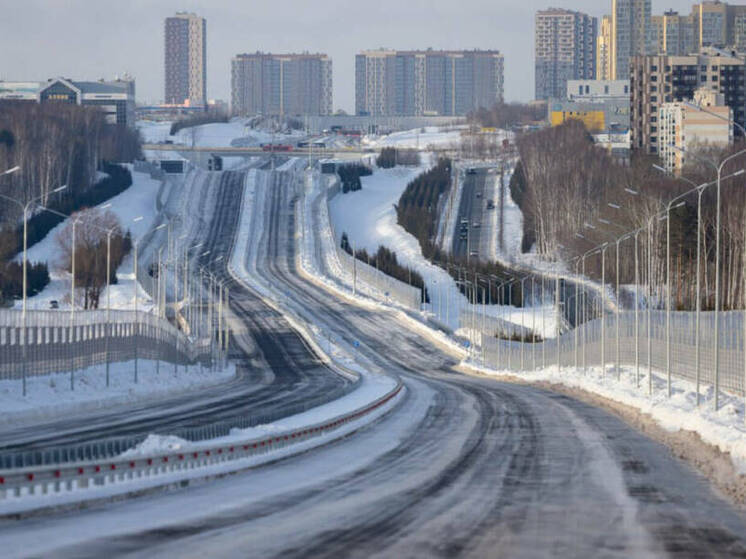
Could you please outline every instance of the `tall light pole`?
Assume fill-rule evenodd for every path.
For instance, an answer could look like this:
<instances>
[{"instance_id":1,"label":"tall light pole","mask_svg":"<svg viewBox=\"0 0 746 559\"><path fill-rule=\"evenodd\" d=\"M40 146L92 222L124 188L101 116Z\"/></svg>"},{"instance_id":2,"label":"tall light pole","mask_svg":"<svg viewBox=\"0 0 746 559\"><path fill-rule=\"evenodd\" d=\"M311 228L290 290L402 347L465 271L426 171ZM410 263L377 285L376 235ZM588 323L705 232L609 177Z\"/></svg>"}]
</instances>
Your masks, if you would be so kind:
<instances>
[{"instance_id":1,"label":"tall light pole","mask_svg":"<svg viewBox=\"0 0 746 559\"><path fill-rule=\"evenodd\" d=\"M139 239L135 239L133 243L133 267L134 309L135 326L134 339L134 348L135 352L134 359L134 382L138 384L138 341L139 333L138 300L138 251ZM139 216L131 220L135 223L143 220L143 216Z\"/></svg>"},{"instance_id":2,"label":"tall light pole","mask_svg":"<svg viewBox=\"0 0 746 559\"><path fill-rule=\"evenodd\" d=\"M671 147L696 158L713 166L717 170L716 203L716 231L715 294L715 316L714 347L715 359L714 374L715 378L714 397L714 407L716 411L719 409L719 397L720 355L719 338L720 290L720 254L721 234L720 230L721 216L721 192L722 172L726 164L736 158L746 153L746 149L741 150L725 158L718 164L707 159L698 157L684 149L672 145Z\"/></svg>"},{"instance_id":3,"label":"tall light pole","mask_svg":"<svg viewBox=\"0 0 746 559\"><path fill-rule=\"evenodd\" d=\"M16 204L22 209L23 229L23 252L22 275L22 330L23 334L22 377L22 395L26 397L27 391L27 330L27 278L28 252L27 248L28 214L31 206L45 197L43 196L37 197L27 201L25 203L5 195L0 194L0 197ZM16 172L21 169L18 165L12 168L3 172L0 176L8 175ZM53 190L49 194L57 193L67 188L67 184Z\"/></svg>"}]
</instances>

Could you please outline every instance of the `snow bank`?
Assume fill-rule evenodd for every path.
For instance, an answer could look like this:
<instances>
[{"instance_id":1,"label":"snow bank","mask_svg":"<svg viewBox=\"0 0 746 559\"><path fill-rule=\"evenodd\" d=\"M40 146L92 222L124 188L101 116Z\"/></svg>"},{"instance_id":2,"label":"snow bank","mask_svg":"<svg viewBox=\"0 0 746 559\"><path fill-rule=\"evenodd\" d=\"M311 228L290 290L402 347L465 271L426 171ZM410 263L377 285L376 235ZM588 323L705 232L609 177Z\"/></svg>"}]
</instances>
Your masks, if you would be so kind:
<instances>
[{"instance_id":1,"label":"snow bank","mask_svg":"<svg viewBox=\"0 0 746 559\"><path fill-rule=\"evenodd\" d=\"M426 149L432 147L456 147L460 146L463 130L467 127L463 126L450 128L430 127L418 128L410 130L397 132L388 135L378 136L371 135L361 138L361 145L376 148L389 147L393 147L413 149Z\"/></svg>"},{"instance_id":2,"label":"snow bank","mask_svg":"<svg viewBox=\"0 0 746 559\"><path fill-rule=\"evenodd\" d=\"M184 392L192 391L227 381L235 377L235 367L231 365L217 372L194 365L186 369L180 365L177 372L172 364L141 359L138 363L138 383L134 384L134 361L110 363L110 385L106 388L105 373L105 364L75 371L75 391L70 390L70 372L27 377L27 396L22 396L21 380L0 380L0 406L4 423L9 424L26 422L32 420L57 417L61 415L89 410L105 409L113 405L132 404Z\"/></svg>"},{"instance_id":3,"label":"snow bank","mask_svg":"<svg viewBox=\"0 0 746 559\"><path fill-rule=\"evenodd\" d=\"M720 409L716 412L713 405L714 391L711 386L702 385L700 391L700 407L696 406L696 384L682 379L672 379L672 396L668 399L665 376L654 371L652 382L652 395L648 395L648 377L646 368L641 368L638 388L635 367L621 367L620 381L613 370L607 368L606 373L599 367L593 367L585 371L572 367L559 370L554 366L538 371L517 373L509 371L486 369L469 364L467 366L488 375L518 377L529 382L547 382L586 391L639 410L648 415L664 429L671 432L688 431L696 433L707 443L730 455L731 460L739 474L746 474L746 430L743 398L720 391Z\"/></svg>"}]
</instances>

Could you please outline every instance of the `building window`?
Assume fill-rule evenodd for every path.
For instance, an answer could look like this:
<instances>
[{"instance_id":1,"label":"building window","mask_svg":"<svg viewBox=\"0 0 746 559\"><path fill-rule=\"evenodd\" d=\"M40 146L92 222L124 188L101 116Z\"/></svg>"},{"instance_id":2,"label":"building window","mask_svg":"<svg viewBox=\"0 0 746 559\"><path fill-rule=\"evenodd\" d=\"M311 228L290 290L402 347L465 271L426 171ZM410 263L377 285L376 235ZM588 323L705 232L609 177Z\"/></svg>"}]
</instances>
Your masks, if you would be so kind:
<instances>
[{"instance_id":1,"label":"building window","mask_svg":"<svg viewBox=\"0 0 746 559\"><path fill-rule=\"evenodd\" d=\"M656 72L657 70L657 65L651 65L650 69L652 72Z\"/></svg>"}]
</instances>

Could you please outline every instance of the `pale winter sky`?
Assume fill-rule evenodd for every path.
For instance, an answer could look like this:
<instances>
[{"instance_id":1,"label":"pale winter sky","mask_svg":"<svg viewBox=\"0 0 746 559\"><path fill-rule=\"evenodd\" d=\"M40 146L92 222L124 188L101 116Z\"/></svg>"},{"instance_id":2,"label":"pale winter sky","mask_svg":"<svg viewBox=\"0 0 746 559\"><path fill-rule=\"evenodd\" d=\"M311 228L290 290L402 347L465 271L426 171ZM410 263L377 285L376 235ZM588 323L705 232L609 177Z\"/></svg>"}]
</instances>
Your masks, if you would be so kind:
<instances>
[{"instance_id":1,"label":"pale winter sky","mask_svg":"<svg viewBox=\"0 0 746 559\"><path fill-rule=\"evenodd\" d=\"M136 78L138 101L157 102L163 98L163 18L185 9L207 18L208 50L208 97L228 100L230 96L230 60L234 54L262 50L266 52L327 52L334 61L334 109L354 110L354 56L359 50L383 47L398 49L440 48L449 49L498 49L505 54L506 99L526 101L533 97L533 24L535 11L551 6L577 9L598 17L609 11L612 0L379 0L362 2L353 0L0 0L0 80L44 80L55 75L81 79L111 78L126 71ZM672 8L688 15L692 0L653 0L654 14Z\"/></svg>"}]
</instances>

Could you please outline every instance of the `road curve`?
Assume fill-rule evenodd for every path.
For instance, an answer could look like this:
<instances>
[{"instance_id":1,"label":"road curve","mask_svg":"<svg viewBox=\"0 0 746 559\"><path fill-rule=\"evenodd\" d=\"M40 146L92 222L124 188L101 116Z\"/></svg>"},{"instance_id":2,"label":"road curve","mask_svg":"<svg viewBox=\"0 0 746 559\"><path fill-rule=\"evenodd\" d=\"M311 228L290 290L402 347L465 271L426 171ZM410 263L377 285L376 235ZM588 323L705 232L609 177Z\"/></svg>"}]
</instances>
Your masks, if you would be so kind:
<instances>
[{"instance_id":1,"label":"road curve","mask_svg":"<svg viewBox=\"0 0 746 559\"><path fill-rule=\"evenodd\" d=\"M708 482L658 444L609 413L566 396L530 387L454 373L455 360L396 320L392 314L354 306L299 278L292 254L293 176L285 172L274 173L266 250L274 257L260 269L344 340L360 340L361 357L400 375L409 390L400 407L368 428L333 445L273 464L172 494L152 496L91 511L0 526L0 537L11 554L53 554L57 557L168 557L176 555L223 557L696 557L746 557L746 519L710 489Z\"/></svg>"},{"instance_id":2,"label":"road curve","mask_svg":"<svg viewBox=\"0 0 746 559\"><path fill-rule=\"evenodd\" d=\"M318 404L338 397L348 389L350 382L327 368L281 315L264 305L256 296L245 290L235 288L231 294L232 308L244 326L234 340L230 355L236 364L238 374L236 380L194 392L160 400L155 408L152 403L122 406L79 416L58 419L29 426L0 428L0 457L54 449L60 449L133 437L145 437L148 433L181 434L186 430L219 422L230 423L243 416L251 416L269 421L293 413L314 403ZM205 246L215 254L228 254L239 214L246 173L229 171L221 174L217 187L217 206L205 235ZM225 273L223 267L216 272ZM32 454L27 461L36 457Z\"/></svg>"}]
</instances>

